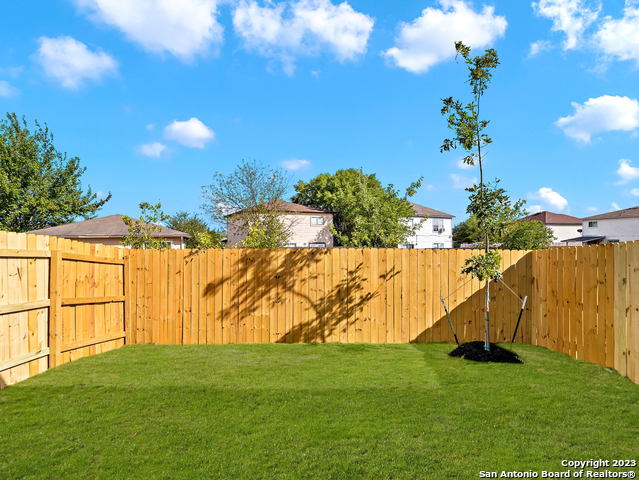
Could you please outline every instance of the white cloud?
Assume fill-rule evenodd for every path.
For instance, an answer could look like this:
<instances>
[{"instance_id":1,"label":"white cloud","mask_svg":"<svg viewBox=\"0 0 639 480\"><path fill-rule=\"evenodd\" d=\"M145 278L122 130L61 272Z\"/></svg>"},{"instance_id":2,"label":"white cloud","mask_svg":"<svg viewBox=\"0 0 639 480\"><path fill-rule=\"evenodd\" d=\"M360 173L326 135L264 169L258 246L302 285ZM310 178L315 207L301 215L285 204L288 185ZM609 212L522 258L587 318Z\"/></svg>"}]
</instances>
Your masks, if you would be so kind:
<instances>
[{"instance_id":1,"label":"white cloud","mask_svg":"<svg viewBox=\"0 0 639 480\"><path fill-rule=\"evenodd\" d=\"M296 171L310 167L311 163L309 160L301 159L289 159L281 162L281 166L287 170Z\"/></svg>"},{"instance_id":2,"label":"white cloud","mask_svg":"<svg viewBox=\"0 0 639 480\"><path fill-rule=\"evenodd\" d=\"M543 204L551 208L561 211L565 210L568 205L568 200L557 192L548 187L542 187L535 192L529 195L530 199L539 201Z\"/></svg>"},{"instance_id":3,"label":"white cloud","mask_svg":"<svg viewBox=\"0 0 639 480\"><path fill-rule=\"evenodd\" d=\"M578 48L582 42L585 30L594 22L597 20L601 8L599 4L590 8L589 2L582 0L540 0L532 4L533 8L538 15L552 20L552 31L559 31L564 33L566 37L563 43L563 49L568 50Z\"/></svg>"},{"instance_id":4,"label":"white cloud","mask_svg":"<svg viewBox=\"0 0 639 480\"><path fill-rule=\"evenodd\" d=\"M39 37L39 47L34 57L43 69L46 75L60 82L63 87L71 89L77 89L87 81L96 81L117 71L117 62L109 55L101 51L92 51L83 43L69 36L62 36L57 38Z\"/></svg>"},{"instance_id":5,"label":"white cloud","mask_svg":"<svg viewBox=\"0 0 639 480\"><path fill-rule=\"evenodd\" d=\"M0 80L0 97L10 97L17 94L18 90L14 87L8 82L3 80Z\"/></svg>"},{"instance_id":6,"label":"white cloud","mask_svg":"<svg viewBox=\"0 0 639 480\"><path fill-rule=\"evenodd\" d=\"M475 177L470 178L459 174L453 173L449 175L453 184L453 188L458 189L464 189L470 187L478 181Z\"/></svg>"},{"instance_id":7,"label":"white cloud","mask_svg":"<svg viewBox=\"0 0 639 480\"><path fill-rule=\"evenodd\" d=\"M620 210L621 208L618 203L614 202L611 203L611 208L614 210Z\"/></svg>"},{"instance_id":8,"label":"white cloud","mask_svg":"<svg viewBox=\"0 0 639 480\"><path fill-rule=\"evenodd\" d=\"M540 40L534 42L530 44L530 48L529 52L528 57L531 58L536 56L543 51L551 50L553 44L549 41L544 40Z\"/></svg>"},{"instance_id":9,"label":"white cloud","mask_svg":"<svg viewBox=\"0 0 639 480\"><path fill-rule=\"evenodd\" d=\"M532 204L534 205L530 205L525 209L527 210L529 214L534 214L539 212L542 211L542 206L537 204Z\"/></svg>"},{"instance_id":10,"label":"white cloud","mask_svg":"<svg viewBox=\"0 0 639 480\"><path fill-rule=\"evenodd\" d=\"M560 118L556 123L564 132L568 136L578 141L590 143L592 135L602 132L611 131L631 131L639 128L639 101L627 97L604 95L596 98L591 98L582 104L575 102L571 103L576 112L572 115Z\"/></svg>"},{"instance_id":11,"label":"white cloud","mask_svg":"<svg viewBox=\"0 0 639 480\"><path fill-rule=\"evenodd\" d=\"M190 61L195 55L205 53L211 45L222 43L223 29L217 20L217 0L87 0L75 0L76 4L82 12L86 12L92 20L110 25L119 29L130 40L142 46L145 50L155 53L168 53L185 61Z\"/></svg>"},{"instance_id":12,"label":"white cloud","mask_svg":"<svg viewBox=\"0 0 639 480\"><path fill-rule=\"evenodd\" d=\"M630 190L630 193L632 196L639 197L639 188L634 188Z\"/></svg>"},{"instance_id":13,"label":"white cloud","mask_svg":"<svg viewBox=\"0 0 639 480\"><path fill-rule=\"evenodd\" d=\"M175 121L168 125L164 129L164 134L167 139L175 141L189 147L196 148L204 148L207 143L214 138L214 132L198 119L193 117L185 121Z\"/></svg>"},{"instance_id":14,"label":"white cloud","mask_svg":"<svg viewBox=\"0 0 639 480\"><path fill-rule=\"evenodd\" d=\"M617 174L619 175L620 179L619 183L622 184L627 183L632 180L639 179L639 168L631 166L631 160L625 159L619 159L619 166L617 170Z\"/></svg>"},{"instance_id":15,"label":"white cloud","mask_svg":"<svg viewBox=\"0 0 639 480\"><path fill-rule=\"evenodd\" d=\"M587 206L587 211L593 213L595 213L599 211L599 208L594 206L589 206L588 208Z\"/></svg>"},{"instance_id":16,"label":"white cloud","mask_svg":"<svg viewBox=\"0 0 639 480\"><path fill-rule=\"evenodd\" d=\"M339 61L353 60L366 52L369 37L374 25L374 18L353 9L347 1L335 6L330 0L300 0L284 3L267 2L265 6L261 6L256 0L240 0L233 13L233 23L235 31L243 40L246 48L256 51L266 57L278 59L282 62L286 73L292 74L294 70L295 58L301 55L314 55L325 49L332 52Z\"/></svg>"},{"instance_id":17,"label":"white cloud","mask_svg":"<svg viewBox=\"0 0 639 480\"><path fill-rule=\"evenodd\" d=\"M461 0L439 0L442 9L430 7L424 9L419 17L409 23L401 22L398 36L395 40L395 46L383 52L384 56L390 60L397 66L413 73L422 73L439 63L454 57L455 53L454 43L459 40L474 48L488 47L505 34L507 23L505 17L496 15L492 6L484 6L480 13L476 11L465 1Z\"/></svg>"},{"instance_id":18,"label":"white cloud","mask_svg":"<svg viewBox=\"0 0 639 480\"><path fill-rule=\"evenodd\" d=\"M159 142L152 142L154 143L144 144L140 145L138 149L139 153L145 156L159 158L166 149L165 145Z\"/></svg>"},{"instance_id":19,"label":"white cloud","mask_svg":"<svg viewBox=\"0 0 639 480\"><path fill-rule=\"evenodd\" d=\"M595 45L608 57L623 61L627 60L631 60L639 64L639 6L633 1L626 1L623 18L615 19L609 16L604 18L599 29L595 35Z\"/></svg>"}]
</instances>

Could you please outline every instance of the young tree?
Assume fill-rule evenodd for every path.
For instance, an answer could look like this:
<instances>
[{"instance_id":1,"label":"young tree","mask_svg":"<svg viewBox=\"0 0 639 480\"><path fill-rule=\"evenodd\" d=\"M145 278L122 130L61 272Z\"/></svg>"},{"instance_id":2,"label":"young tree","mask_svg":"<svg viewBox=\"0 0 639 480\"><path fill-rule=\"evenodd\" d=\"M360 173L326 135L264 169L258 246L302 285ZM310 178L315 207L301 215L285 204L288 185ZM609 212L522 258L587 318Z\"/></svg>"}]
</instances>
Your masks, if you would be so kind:
<instances>
[{"instance_id":1,"label":"young tree","mask_svg":"<svg viewBox=\"0 0 639 480\"><path fill-rule=\"evenodd\" d=\"M247 237L236 246L250 248L272 248L285 246L290 236L289 226L285 224L279 205L289 187L289 178L282 170L269 168L254 161L244 161L229 174L215 173L212 184L203 187L204 203L203 208L217 224L224 225L228 215L232 214L233 228L241 229Z\"/></svg>"},{"instance_id":2,"label":"young tree","mask_svg":"<svg viewBox=\"0 0 639 480\"><path fill-rule=\"evenodd\" d=\"M128 234L122 240L122 245L129 246L136 249L164 249L169 248L169 243L158 237L161 228L160 224L168 220L169 217L163 213L160 203L152 204L143 201L139 206L141 212L139 220L124 216L123 221L128 227Z\"/></svg>"},{"instance_id":3,"label":"young tree","mask_svg":"<svg viewBox=\"0 0 639 480\"><path fill-rule=\"evenodd\" d=\"M405 220L415 215L408 198L415 194L421 183L421 179L410 185L403 197L391 184L384 187L374 174L364 174L361 169L338 170L335 174L321 174L307 182L300 181L295 186L296 193L293 198L294 202L308 206L323 209L334 213L333 233L337 245L349 247L394 247L403 243L407 237L413 234L419 225L412 226Z\"/></svg>"},{"instance_id":4,"label":"young tree","mask_svg":"<svg viewBox=\"0 0 639 480\"><path fill-rule=\"evenodd\" d=\"M76 157L68 158L66 154L57 150L54 144L54 138L47 126L36 123L32 131L24 118L20 120L14 113L7 113L6 118L0 122L0 229L21 232L69 223L80 217L86 219L91 218L111 197L110 193L100 200L90 187L85 191L80 180L86 169L80 166L80 159Z\"/></svg>"},{"instance_id":5,"label":"young tree","mask_svg":"<svg viewBox=\"0 0 639 480\"><path fill-rule=\"evenodd\" d=\"M481 102L492 78L493 71L499 64L498 53L493 49L489 49L481 56L471 57L471 48L460 42L455 42L455 48L458 56L463 57L469 73L468 82L471 88L472 98L471 102L466 104L451 97L443 99L442 115L446 116L448 127L455 133L452 138L444 139L440 151L446 152L459 148L465 149L466 153L463 162L472 166L478 164L480 180L479 184L467 189L470 194L467 212L476 219L484 244L484 253L467 259L463 273L473 275L485 284L485 349L490 351L490 282L500 278L500 256L498 252L490 250L491 237L503 231L504 226L502 214L503 205L510 201L504 190L495 185L487 185L484 181L484 148L492 143L492 139L485 133L490 121L481 118Z\"/></svg>"},{"instance_id":6,"label":"young tree","mask_svg":"<svg viewBox=\"0 0 639 480\"><path fill-rule=\"evenodd\" d=\"M250 221L246 223L246 237L238 243L237 247L244 248L280 248L286 245L290 237L289 227L283 223L278 212L266 212L262 211L259 215L251 216ZM240 220L246 221L246 216Z\"/></svg>"},{"instance_id":7,"label":"young tree","mask_svg":"<svg viewBox=\"0 0 639 480\"><path fill-rule=\"evenodd\" d=\"M199 249L222 248L222 241L223 235L209 228L206 222L196 214L190 214L184 211L180 211L168 219L167 223L167 227L183 232L187 233L191 236L186 241L186 247L192 249Z\"/></svg>"}]
</instances>

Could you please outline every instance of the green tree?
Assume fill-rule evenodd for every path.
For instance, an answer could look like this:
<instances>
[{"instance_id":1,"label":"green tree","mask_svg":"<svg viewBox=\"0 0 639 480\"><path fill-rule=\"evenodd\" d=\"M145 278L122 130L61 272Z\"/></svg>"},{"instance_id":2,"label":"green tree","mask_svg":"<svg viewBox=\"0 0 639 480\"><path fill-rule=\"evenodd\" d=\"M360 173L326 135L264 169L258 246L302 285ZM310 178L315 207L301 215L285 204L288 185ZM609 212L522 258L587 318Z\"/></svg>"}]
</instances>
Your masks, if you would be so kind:
<instances>
[{"instance_id":1,"label":"green tree","mask_svg":"<svg viewBox=\"0 0 639 480\"><path fill-rule=\"evenodd\" d=\"M126 216L122 218L128 229L128 234L122 240L122 245L129 246L136 249L165 249L170 247L169 243L158 237L161 228L160 224L167 221L169 217L163 213L161 203L151 204L147 202L142 202L139 204L140 212L140 218L136 219Z\"/></svg>"},{"instance_id":2,"label":"green tree","mask_svg":"<svg viewBox=\"0 0 639 480\"><path fill-rule=\"evenodd\" d=\"M170 228L189 234L191 236L186 241L186 247L192 249L199 249L222 248L222 243L223 235L209 228L206 222L196 214L190 214L184 211L180 211L169 218L166 225Z\"/></svg>"},{"instance_id":3,"label":"green tree","mask_svg":"<svg viewBox=\"0 0 639 480\"><path fill-rule=\"evenodd\" d=\"M307 206L318 208L333 212L334 222L332 229L337 245L348 247L394 247L405 242L406 237L411 235L419 225L411 225L406 222L406 218L414 216L414 212L408 200L421 185L421 179L409 186L404 196L400 195L393 185L383 186L374 174L366 174L360 169L338 170L335 174L321 174L307 182L300 181L295 186L296 193L293 197L293 201Z\"/></svg>"},{"instance_id":4,"label":"green tree","mask_svg":"<svg viewBox=\"0 0 639 480\"><path fill-rule=\"evenodd\" d=\"M223 225L229 221L229 227L243 232L245 238L236 246L247 248L273 248L286 246L290 237L289 227L284 221L280 203L289 187L289 178L282 170L270 168L254 161L245 160L229 174L215 173L212 184L203 187L204 202L203 208L217 224Z\"/></svg>"},{"instance_id":5,"label":"green tree","mask_svg":"<svg viewBox=\"0 0 639 480\"><path fill-rule=\"evenodd\" d=\"M475 217L484 245L484 253L472 257L468 259L462 272L473 276L485 283L485 349L490 351L490 282L501 278L499 253L490 250L491 241L503 233L508 223L505 213L508 209L516 210L522 208L523 202L516 202L513 206L506 192L495 183L487 185L484 179L484 148L492 143L492 138L485 132L490 122L481 116L481 102L493 76L493 72L500 63L497 52L493 49L486 50L483 55L472 57L470 48L461 42L455 42L455 48L458 56L462 57L468 70L468 82L470 86L472 99L468 104L450 97L443 99L442 114L446 119L448 127L454 132L453 138L444 139L440 151L447 152L460 148L466 152L462 162L472 166L479 165L479 184L467 189L470 193L467 213Z\"/></svg>"},{"instance_id":6,"label":"green tree","mask_svg":"<svg viewBox=\"0 0 639 480\"><path fill-rule=\"evenodd\" d=\"M501 247L505 249L522 250L532 250L548 248L552 242L554 235L552 230L539 221L533 220L518 220L509 225L506 230L501 239Z\"/></svg>"},{"instance_id":7,"label":"green tree","mask_svg":"<svg viewBox=\"0 0 639 480\"><path fill-rule=\"evenodd\" d=\"M531 250L548 248L552 242L553 236L552 230L547 227L538 221L530 221L519 218L507 224L499 237L493 239L493 245L497 245L501 248L505 249L522 250ZM459 248L463 244L474 244L482 242L482 232L480 231L475 217L469 217L468 219L460 223L453 228L453 243L455 248Z\"/></svg>"},{"instance_id":8,"label":"green tree","mask_svg":"<svg viewBox=\"0 0 639 480\"><path fill-rule=\"evenodd\" d=\"M6 118L0 122L0 229L21 232L43 228L72 222L79 217L86 219L94 217L96 212L112 197L110 193L100 200L90 187L84 190L81 183L81 178L86 169L80 166L80 159L76 157L68 158L66 154L57 150L54 144L54 138L47 126L36 123L31 131L25 119L20 119L13 113L7 113Z\"/></svg>"},{"instance_id":9,"label":"green tree","mask_svg":"<svg viewBox=\"0 0 639 480\"><path fill-rule=\"evenodd\" d=\"M251 216L246 228L246 237L238 243L237 247L244 248L280 248L286 245L290 237L290 232L288 226L283 223L279 215L268 212L263 212L258 215ZM245 217L240 221L246 221Z\"/></svg>"},{"instance_id":10,"label":"green tree","mask_svg":"<svg viewBox=\"0 0 639 480\"><path fill-rule=\"evenodd\" d=\"M470 217L453 227L453 244L454 248L458 248L463 244L472 244L480 242L482 239L482 235L475 217Z\"/></svg>"}]
</instances>

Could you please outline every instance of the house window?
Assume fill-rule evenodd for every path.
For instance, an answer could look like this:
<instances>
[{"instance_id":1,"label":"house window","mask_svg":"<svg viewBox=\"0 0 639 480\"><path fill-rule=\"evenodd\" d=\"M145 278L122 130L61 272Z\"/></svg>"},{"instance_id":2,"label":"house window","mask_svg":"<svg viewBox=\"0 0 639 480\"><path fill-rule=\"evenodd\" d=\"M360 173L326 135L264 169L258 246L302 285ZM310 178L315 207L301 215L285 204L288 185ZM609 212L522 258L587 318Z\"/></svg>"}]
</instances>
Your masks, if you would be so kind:
<instances>
[{"instance_id":1,"label":"house window","mask_svg":"<svg viewBox=\"0 0 639 480\"><path fill-rule=\"evenodd\" d=\"M597 228L598 226L598 221L589 221L588 223L588 227L591 228Z\"/></svg>"},{"instance_id":2,"label":"house window","mask_svg":"<svg viewBox=\"0 0 639 480\"><path fill-rule=\"evenodd\" d=\"M326 248L326 243L322 242L317 242L315 243L309 243L309 247L312 248Z\"/></svg>"},{"instance_id":3,"label":"house window","mask_svg":"<svg viewBox=\"0 0 639 480\"><path fill-rule=\"evenodd\" d=\"M438 218L434 218L433 220L432 218L433 228L433 232L439 233L443 233L444 231L444 219Z\"/></svg>"},{"instance_id":4,"label":"house window","mask_svg":"<svg viewBox=\"0 0 639 480\"><path fill-rule=\"evenodd\" d=\"M403 245L404 248L409 249L413 249L415 248L415 244L409 243L407 243Z\"/></svg>"},{"instance_id":5,"label":"house window","mask_svg":"<svg viewBox=\"0 0 639 480\"><path fill-rule=\"evenodd\" d=\"M289 243L285 245L285 248L295 248L297 246L296 243Z\"/></svg>"},{"instance_id":6,"label":"house window","mask_svg":"<svg viewBox=\"0 0 639 480\"><path fill-rule=\"evenodd\" d=\"M311 219L311 225L324 225L325 223L325 218L320 216L312 216Z\"/></svg>"},{"instance_id":7,"label":"house window","mask_svg":"<svg viewBox=\"0 0 639 480\"><path fill-rule=\"evenodd\" d=\"M433 248L439 249L440 248L444 248L444 243L433 243Z\"/></svg>"}]
</instances>

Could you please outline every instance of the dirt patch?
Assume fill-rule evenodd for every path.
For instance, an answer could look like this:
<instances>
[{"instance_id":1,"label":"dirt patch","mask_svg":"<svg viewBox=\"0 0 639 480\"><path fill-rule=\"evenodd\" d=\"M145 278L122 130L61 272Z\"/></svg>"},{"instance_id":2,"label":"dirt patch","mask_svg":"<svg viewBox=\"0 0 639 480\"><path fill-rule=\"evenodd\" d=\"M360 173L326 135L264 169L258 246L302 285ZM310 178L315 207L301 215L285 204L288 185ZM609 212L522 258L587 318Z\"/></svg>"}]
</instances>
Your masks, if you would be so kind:
<instances>
[{"instance_id":1,"label":"dirt patch","mask_svg":"<svg viewBox=\"0 0 639 480\"><path fill-rule=\"evenodd\" d=\"M484 350L484 341L474 341L462 344L449 353L449 356L462 358L468 360L481 362L514 363L520 364L524 362L514 353L495 344L491 343L489 351Z\"/></svg>"}]
</instances>

